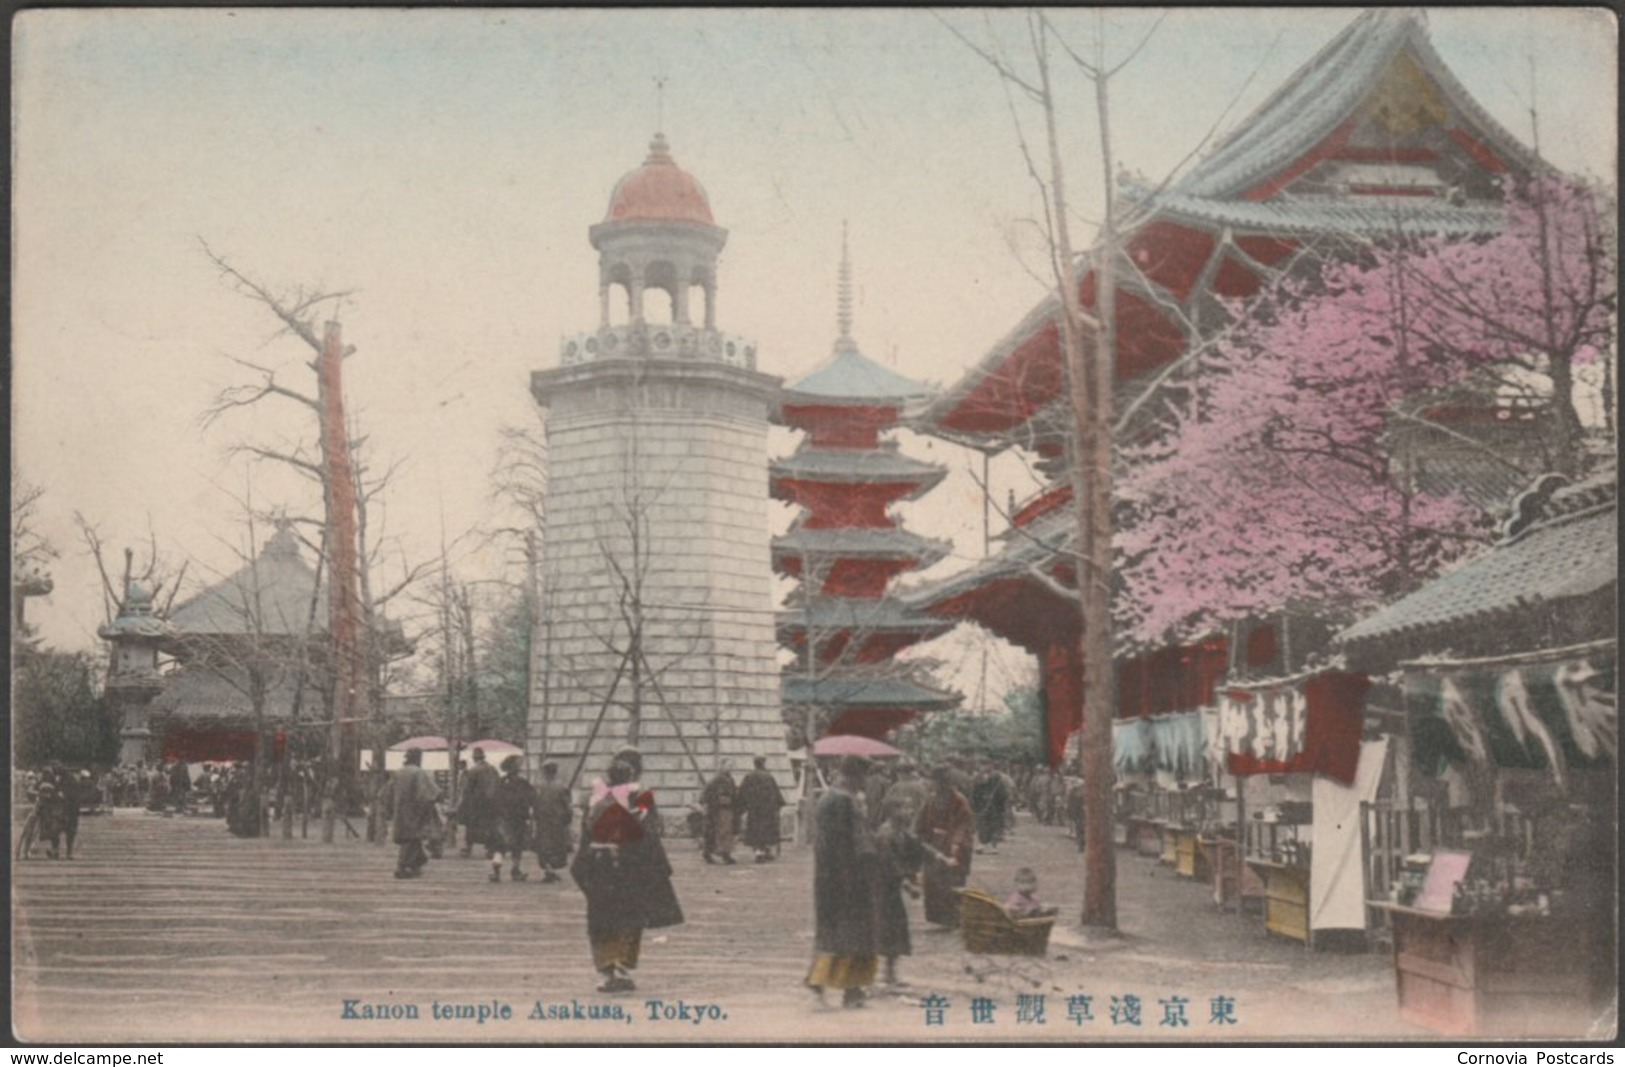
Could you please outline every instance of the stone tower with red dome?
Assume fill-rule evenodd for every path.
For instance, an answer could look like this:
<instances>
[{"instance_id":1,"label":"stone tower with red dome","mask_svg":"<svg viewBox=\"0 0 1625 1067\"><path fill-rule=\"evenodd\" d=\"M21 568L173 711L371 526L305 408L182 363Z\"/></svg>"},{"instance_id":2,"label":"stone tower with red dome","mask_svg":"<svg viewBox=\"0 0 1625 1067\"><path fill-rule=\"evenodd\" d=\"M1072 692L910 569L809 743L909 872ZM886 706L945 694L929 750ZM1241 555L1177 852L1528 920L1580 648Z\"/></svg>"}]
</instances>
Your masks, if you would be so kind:
<instances>
[{"instance_id":1,"label":"stone tower with red dome","mask_svg":"<svg viewBox=\"0 0 1625 1067\"><path fill-rule=\"evenodd\" d=\"M643 756L645 784L661 789L666 806L689 802L726 759L741 773L760 754L786 787L789 777L776 662L767 488L767 425L780 380L757 371L755 344L717 329L717 266L728 232L715 223L704 187L675 163L663 134L655 134L644 163L616 183L605 217L588 231L599 258L599 320L595 329L563 338L557 368L533 373L532 394L544 413L548 474L543 552L543 619L536 635L527 749L533 765L557 759L564 780L589 781L619 748L634 744Z\"/></svg>"}]
</instances>

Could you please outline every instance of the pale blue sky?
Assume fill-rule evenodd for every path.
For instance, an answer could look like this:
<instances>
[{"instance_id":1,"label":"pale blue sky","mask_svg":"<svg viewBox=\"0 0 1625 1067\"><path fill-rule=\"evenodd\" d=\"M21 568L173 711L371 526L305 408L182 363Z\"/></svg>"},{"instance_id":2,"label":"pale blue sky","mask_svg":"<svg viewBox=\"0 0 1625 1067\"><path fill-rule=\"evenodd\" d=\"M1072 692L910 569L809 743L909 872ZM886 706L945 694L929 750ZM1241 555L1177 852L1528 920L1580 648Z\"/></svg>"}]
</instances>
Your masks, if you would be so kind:
<instances>
[{"instance_id":1,"label":"pale blue sky","mask_svg":"<svg viewBox=\"0 0 1625 1067\"><path fill-rule=\"evenodd\" d=\"M829 352L841 220L849 220L859 295L856 334L865 351L918 378L951 382L1041 296L1009 250L1034 207L997 79L924 10L774 11L29 10L15 22L14 443L24 475L47 488L42 526L64 551L53 596L30 609L53 642L90 644L101 605L68 519L76 509L101 522L116 546L144 534L148 513L161 542L214 568L229 568L236 523L221 488L242 492L243 473L224 451L235 439L296 431L298 414L268 410L200 430L197 417L216 389L240 377L220 352L296 369L306 354L259 309L222 286L195 244L200 235L244 269L273 283L357 290L344 309L351 397L380 453L406 460L389 519L414 559L434 550L442 504L453 531L488 514L484 488L500 425L529 419L528 372L554 364L558 337L596 322L596 259L586 239L619 175L640 163L656 121L655 75L667 76L664 125L677 161L701 180L730 239L721 267L719 326L759 340L762 369L794 378ZM1354 11L1176 10L1112 90L1120 162L1154 177L1183 157L1232 102L1227 128L1356 15ZM1545 154L1561 167L1613 178L1616 28L1603 11L1456 9L1431 12L1434 42L1468 89L1526 141L1532 59ZM974 486L959 477L912 510L915 527L979 552ZM1098 190L1088 89L1072 78L1065 136L1079 211L1089 217ZM1108 42L1120 51L1152 22L1151 12L1114 10L1105 17ZM1068 10L1056 20L1082 46L1096 29L1093 15ZM262 502L294 491L265 471L254 482ZM979 12L947 16L971 36L985 33ZM1012 14L994 14L994 31L1016 41ZM957 451L937 443L928 455L964 466ZM467 561L470 577L497 566L489 557Z\"/></svg>"}]
</instances>

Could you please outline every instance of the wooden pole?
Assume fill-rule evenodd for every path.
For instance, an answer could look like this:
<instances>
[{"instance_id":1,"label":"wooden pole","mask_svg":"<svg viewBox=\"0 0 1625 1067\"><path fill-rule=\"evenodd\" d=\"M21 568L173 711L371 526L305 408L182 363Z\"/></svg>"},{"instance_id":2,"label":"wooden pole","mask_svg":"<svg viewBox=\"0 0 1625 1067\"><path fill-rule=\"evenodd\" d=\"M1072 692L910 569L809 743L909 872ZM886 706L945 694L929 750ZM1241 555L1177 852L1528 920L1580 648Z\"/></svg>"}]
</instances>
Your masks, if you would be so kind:
<instances>
[{"instance_id":1,"label":"wooden pole","mask_svg":"<svg viewBox=\"0 0 1625 1067\"><path fill-rule=\"evenodd\" d=\"M321 428L320 440L324 473L329 581L329 646L332 676L332 722L328 750L328 775L334 786L332 800L336 803L350 795L359 752L355 710L365 677L359 662L361 610L358 581L358 541L355 482L344 415L342 363L345 354L340 323L328 321L325 328L317 370ZM332 806L326 804L324 839L332 836Z\"/></svg>"}]
</instances>

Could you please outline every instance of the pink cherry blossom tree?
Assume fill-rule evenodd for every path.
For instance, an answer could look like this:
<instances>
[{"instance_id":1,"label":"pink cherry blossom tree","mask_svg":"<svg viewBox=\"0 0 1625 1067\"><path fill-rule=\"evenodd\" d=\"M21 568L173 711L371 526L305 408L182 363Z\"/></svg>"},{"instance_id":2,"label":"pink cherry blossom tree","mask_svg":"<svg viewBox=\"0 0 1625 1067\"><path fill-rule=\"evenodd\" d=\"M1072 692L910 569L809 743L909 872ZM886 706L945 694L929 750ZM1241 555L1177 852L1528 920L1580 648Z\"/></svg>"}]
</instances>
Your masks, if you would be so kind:
<instances>
[{"instance_id":1,"label":"pink cherry blossom tree","mask_svg":"<svg viewBox=\"0 0 1625 1067\"><path fill-rule=\"evenodd\" d=\"M1127 637L1150 644L1211 630L1231 620L1304 604L1343 619L1402 593L1490 535L1489 517L1461 498L1419 494L1387 444L1395 419L1425 420L1423 397L1476 380L1537 391L1551 411L1548 467L1574 474L1581 465L1581 417L1574 398L1576 366L1611 358L1615 262L1598 200L1577 186L1542 180L1509 199L1505 228L1482 240L1398 239L1370 246L1352 260L1328 264L1246 311L1237 328L1207 354L1191 406L1171 413L1168 429L1155 443L1125 451L1118 498L1124 521L1116 543L1122 584L1117 611Z\"/></svg>"}]
</instances>

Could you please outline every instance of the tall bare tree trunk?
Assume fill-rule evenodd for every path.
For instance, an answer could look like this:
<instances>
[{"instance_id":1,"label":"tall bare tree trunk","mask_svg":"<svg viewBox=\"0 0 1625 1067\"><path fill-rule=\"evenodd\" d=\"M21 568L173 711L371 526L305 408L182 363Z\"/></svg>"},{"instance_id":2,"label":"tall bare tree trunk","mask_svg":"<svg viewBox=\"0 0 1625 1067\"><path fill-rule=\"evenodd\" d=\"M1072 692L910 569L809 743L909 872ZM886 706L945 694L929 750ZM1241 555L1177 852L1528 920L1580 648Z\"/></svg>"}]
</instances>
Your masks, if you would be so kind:
<instances>
[{"instance_id":1,"label":"tall bare tree trunk","mask_svg":"<svg viewBox=\"0 0 1625 1067\"><path fill-rule=\"evenodd\" d=\"M1059 266L1062 311L1060 333L1074 424L1074 453L1070 467L1078 527L1077 581L1082 615L1083 722L1080 740L1080 769L1084 781L1085 881L1082 923L1115 930L1115 855L1112 842L1113 767L1111 726L1115 711L1111 597L1111 469L1113 408L1111 388L1115 347L1113 254L1110 189L1111 162L1105 77L1095 79L1100 116L1107 208L1099 243L1101 251L1095 263L1098 323L1092 352L1086 344L1076 259L1070 238L1068 209L1045 36L1041 25L1036 52L1049 151L1056 256Z\"/></svg>"},{"instance_id":2,"label":"tall bare tree trunk","mask_svg":"<svg viewBox=\"0 0 1625 1067\"><path fill-rule=\"evenodd\" d=\"M343 407L342 368L344 349L340 324L330 321L325 326L318 371L322 455L329 541L329 620L332 681L332 721L328 757L328 776L334 804L349 796L358 754L356 712L366 675L359 662L361 606L357 581L357 560L356 490ZM332 813L328 812L324 838L331 834Z\"/></svg>"}]
</instances>

